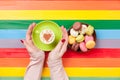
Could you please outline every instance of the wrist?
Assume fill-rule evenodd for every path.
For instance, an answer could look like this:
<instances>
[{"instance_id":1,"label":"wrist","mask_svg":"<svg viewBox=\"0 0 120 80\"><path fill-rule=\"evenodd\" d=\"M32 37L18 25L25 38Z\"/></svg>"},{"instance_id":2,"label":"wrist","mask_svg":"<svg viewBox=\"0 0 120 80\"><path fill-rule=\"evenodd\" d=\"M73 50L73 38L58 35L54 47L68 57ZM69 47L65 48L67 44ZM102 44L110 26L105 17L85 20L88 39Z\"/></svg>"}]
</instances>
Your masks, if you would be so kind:
<instances>
[{"instance_id":1,"label":"wrist","mask_svg":"<svg viewBox=\"0 0 120 80\"><path fill-rule=\"evenodd\" d=\"M55 61L61 59L61 56L60 58L58 54L50 53L48 57L48 61Z\"/></svg>"},{"instance_id":2,"label":"wrist","mask_svg":"<svg viewBox=\"0 0 120 80\"><path fill-rule=\"evenodd\" d=\"M45 55L44 52L36 52L34 53L30 53L30 60L36 61L39 60L44 60L45 59Z\"/></svg>"},{"instance_id":3,"label":"wrist","mask_svg":"<svg viewBox=\"0 0 120 80\"><path fill-rule=\"evenodd\" d=\"M53 60L49 60L47 61L48 67L52 68L58 66L63 66L62 61L62 59L60 57L59 59Z\"/></svg>"}]
</instances>

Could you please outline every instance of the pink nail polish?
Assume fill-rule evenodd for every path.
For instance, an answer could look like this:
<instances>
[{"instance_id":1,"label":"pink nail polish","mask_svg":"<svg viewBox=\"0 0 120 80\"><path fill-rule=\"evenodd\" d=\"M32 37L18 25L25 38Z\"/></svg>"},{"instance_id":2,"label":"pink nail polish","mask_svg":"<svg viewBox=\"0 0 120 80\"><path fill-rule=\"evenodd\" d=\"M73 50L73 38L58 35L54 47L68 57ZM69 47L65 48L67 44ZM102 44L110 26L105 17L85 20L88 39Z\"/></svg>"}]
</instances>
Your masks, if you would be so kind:
<instances>
[{"instance_id":1,"label":"pink nail polish","mask_svg":"<svg viewBox=\"0 0 120 80\"><path fill-rule=\"evenodd\" d=\"M63 39L60 41L64 43L65 41L65 39Z\"/></svg>"},{"instance_id":2,"label":"pink nail polish","mask_svg":"<svg viewBox=\"0 0 120 80\"><path fill-rule=\"evenodd\" d=\"M19 40L21 41L22 44L23 42L23 40Z\"/></svg>"}]
</instances>

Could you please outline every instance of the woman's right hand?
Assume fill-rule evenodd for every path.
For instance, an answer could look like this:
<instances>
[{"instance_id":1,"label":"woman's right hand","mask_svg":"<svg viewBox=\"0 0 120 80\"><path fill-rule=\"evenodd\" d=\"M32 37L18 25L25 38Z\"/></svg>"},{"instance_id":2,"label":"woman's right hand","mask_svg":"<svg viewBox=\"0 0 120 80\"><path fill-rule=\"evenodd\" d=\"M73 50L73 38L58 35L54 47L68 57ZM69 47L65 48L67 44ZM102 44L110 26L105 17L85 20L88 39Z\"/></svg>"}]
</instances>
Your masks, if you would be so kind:
<instances>
[{"instance_id":1,"label":"woman's right hand","mask_svg":"<svg viewBox=\"0 0 120 80\"><path fill-rule=\"evenodd\" d=\"M36 24L34 23L32 23L29 27L26 34L26 39L25 40L21 40L21 41L25 46L28 52L29 52L30 58L30 62L27 68L24 78L24 80L41 80L41 78L43 67L45 56L44 52L36 47L33 43L31 35L32 35L32 31Z\"/></svg>"},{"instance_id":2,"label":"woman's right hand","mask_svg":"<svg viewBox=\"0 0 120 80\"><path fill-rule=\"evenodd\" d=\"M21 41L25 46L27 50L28 51L30 56L35 59L35 58L39 58L40 57L41 59L41 55L44 59L45 56L44 51L43 51L39 49L33 44L32 38L31 34L32 36L32 31L36 24L34 23L32 23L29 27L26 34L26 39L25 40L21 40Z\"/></svg>"}]
</instances>

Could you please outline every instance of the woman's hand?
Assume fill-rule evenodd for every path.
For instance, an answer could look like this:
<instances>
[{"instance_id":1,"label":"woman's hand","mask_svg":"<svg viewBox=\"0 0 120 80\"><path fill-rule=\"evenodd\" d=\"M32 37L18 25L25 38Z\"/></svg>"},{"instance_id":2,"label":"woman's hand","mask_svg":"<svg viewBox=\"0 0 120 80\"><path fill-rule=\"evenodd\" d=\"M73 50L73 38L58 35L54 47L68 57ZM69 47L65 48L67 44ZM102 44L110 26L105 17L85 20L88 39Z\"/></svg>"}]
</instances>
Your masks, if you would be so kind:
<instances>
[{"instance_id":1,"label":"woman's hand","mask_svg":"<svg viewBox=\"0 0 120 80\"><path fill-rule=\"evenodd\" d=\"M33 44L31 34L32 36L32 31L36 24L34 23L32 23L29 27L26 34L26 39L25 40L21 40L21 41L25 46L28 52L29 52L30 58L30 62L26 70L25 77L24 75L24 80L41 80L41 78L43 67L45 56L44 52L40 50Z\"/></svg>"},{"instance_id":2,"label":"woman's hand","mask_svg":"<svg viewBox=\"0 0 120 80\"><path fill-rule=\"evenodd\" d=\"M62 62L62 57L63 55L66 51L67 50L68 38L67 30L62 26L61 29L63 33L63 37L60 42L59 42L55 48L56 49L54 49L49 53L48 60L48 67L50 68L51 80L69 80L69 79L64 69Z\"/></svg>"},{"instance_id":3,"label":"woman's hand","mask_svg":"<svg viewBox=\"0 0 120 80\"><path fill-rule=\"evenodd\" d=\"M36 58L37 58L42 55L44 58L45 55L43 51L39 49L33 44L32 38L31 34L32 36L32 31L36 24L34 23L32 23L29 27L26 34L26 39L25 40L21 40L21 41L25 46L31 57Z\"/></svg>"},{"instance_id":4,"label":"woman's hand","mask_svg":"<svg viewBox=\"0 0 120 80\"><path fill-rule=\"evenodd\" d=\"M54 49L50 52L48 57L48 61L51 60L56 60L62 57L65 52L66 52L68 43L68 36L66 28L65 29L63 25L61 28L63 35L62 39L61 40Z\"/></svg>"}]
</instances>

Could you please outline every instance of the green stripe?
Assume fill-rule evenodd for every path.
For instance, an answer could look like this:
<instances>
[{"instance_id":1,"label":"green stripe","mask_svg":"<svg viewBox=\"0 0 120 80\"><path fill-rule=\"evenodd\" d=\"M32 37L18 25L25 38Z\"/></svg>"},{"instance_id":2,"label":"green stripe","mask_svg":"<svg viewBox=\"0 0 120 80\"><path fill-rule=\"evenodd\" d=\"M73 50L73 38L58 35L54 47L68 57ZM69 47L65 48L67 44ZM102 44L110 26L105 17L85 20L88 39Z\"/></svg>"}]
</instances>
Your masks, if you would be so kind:
<instances>
[{"instance_id":1,"label":"green stripe","mask_svg":"<svg viewBox=\"0 0 120 80\"><path fill-rule=\"evenodd\" d=\"M60 25L60 26L63 25L68 29L70 26L71 28L71 26L74 22L78 21L90 24L94 26L96 30L97 29L120 29L120 20L52 20L54 21ZM37 23L41 21L42 20L0 20L0 29L27 29L27 28L29 25L30 24L33 22L36 22Z\"/></svg>"},{"instance_id":2,"label":"green stripe","mask_svg":"<svg viewBox=\"0 0 120 80\"><path fill-rule=\"evenodd\" d=\"M77 77L79 78L75 77L68 78L71 80L120 80L120 78L83 78L79 77L81 78ZM0 77L0 80L23 80L23 78L21 77ZM42 80L50 80L50 78L42 78Z\"/></svg>"}]
</instances>

